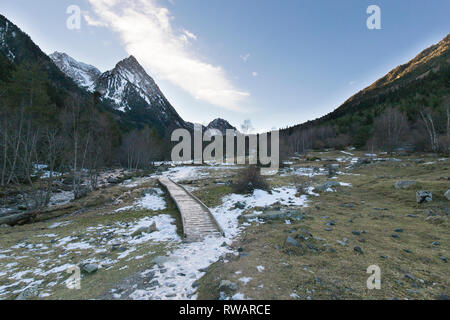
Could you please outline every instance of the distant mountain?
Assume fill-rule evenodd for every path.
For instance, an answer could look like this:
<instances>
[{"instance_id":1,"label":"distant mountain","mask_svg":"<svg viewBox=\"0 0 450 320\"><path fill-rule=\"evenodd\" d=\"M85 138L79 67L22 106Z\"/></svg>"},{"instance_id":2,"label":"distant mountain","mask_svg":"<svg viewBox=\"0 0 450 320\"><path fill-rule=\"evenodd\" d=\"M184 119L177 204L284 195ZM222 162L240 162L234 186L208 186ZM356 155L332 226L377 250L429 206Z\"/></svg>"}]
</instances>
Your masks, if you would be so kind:
<instances>
[{"instance_id":1,"label":"distant mountain","mask_svg":"<svg viewBox=\"0 0 450 320\"><path fill-rule=\"evenodd\" d=\"M368 87L348 99L337 111L348 109L351 105L360 103L369 98L380 97L384 94L394 93L409 86L436 75L442 74L448 70L450 63L450 34L438 43L424 50L414 58L408 62L395 68L386 75L378 80Z\"/></svg>"},{"instance_id":2,"label":"distant mountain","mask_svg":"<svg viewBox=\"0 0 450 320\"><path fill-rule=\"evenodd\" d=\"M373 127L374 119L384 112L387 107L394 107L406 114L411 126L420 118L419 109L423 106L437 108L442 104L445 97L450 97L450 34L438 43L424 50L410 61L397 67L365 89L357 93L332 112L318 119L285 129L280 133L289 140L288 144L293 143L288 139L292 136L292 141L296 141L297 137L301 136L301 132L311 129L332 128L338 135L350 137L350 143L360 147L364 146L369 138ZM326 141L317 145L327 145Z\"/></svg>"},{"instance_id":3,"label":"distant mountain","mask_svg":"<svg viewBox=\"0 0 450 320\"><path fill-rule=\"evenodd\" d=\"M64 75L47 55L32 41L30 37L14 24L5 17L0 14L0 55L5 57L14 65L26 63L34 63L40 65L47 75L49 79L55 87L61 91L69 91L76 92L79 94L83 94L83 90L80 90L73 80Z\"/></svg>"},{"instance_id":4,"label":"distant mountain","mask_svg":"<svg viewBox=\"0 0 450 320\"><path fill-rule=\"evenodd\" d=\"M102 74L94 67L77 61L64 53L56 53L51 56L55 63L66 75L74 80L80 87L84 87L91 91L95 91L99 92L103 100L110 105L112 109L120 112L140 123L147 122L147 124L154 125L166 132L178 128L187 128L185 121L181 118L165 97L155 82L146 72L133 55L119 62L113 69Z\"/></svg>"},{"instance_id":5,"label":"distant mountain","mask_svg":"<svg viewBox=\"0 0 450 320\"><path fill-rule=\"evenodd\" d=\"M205 128L208 129L215 129L219 131L224 135L226 135L226 130L237 130L236 128L232 126L229 122L223 119L219 118L218 118L214 120Z\"/></svg>"},{"instance_id":6,"label":"distant mountain","mask_svg":"<svg viewBox=\"0 0 450 320\"><path fill-rule=\"evenodd\" d=\"M63 72L77 83L81 87L92 91L93 85L98 79L100 77L101 73L96 67L77 61L64 53L55 52L49 56L62 72Z\"/></svg>"}]
</instances>

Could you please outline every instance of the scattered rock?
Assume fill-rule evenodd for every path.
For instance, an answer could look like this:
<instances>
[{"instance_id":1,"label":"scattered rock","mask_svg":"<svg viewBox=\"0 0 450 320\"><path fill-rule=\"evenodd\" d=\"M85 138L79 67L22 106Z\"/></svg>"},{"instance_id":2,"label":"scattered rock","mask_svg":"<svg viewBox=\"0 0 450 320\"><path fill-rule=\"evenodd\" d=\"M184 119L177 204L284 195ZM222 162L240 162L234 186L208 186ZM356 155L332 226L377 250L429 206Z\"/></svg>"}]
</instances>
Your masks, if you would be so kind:
<instances>
[{"instance_id":1,"label":"scattered rock","mask_svg":"<svg viewBox=\"0 0 450 320\"><path fill-rule=\"evenodd\" d=\"M301 246L301 245L298 241L291 237L287 237L286 241L285 242L285 246L288 247L295 247L300 248Z\"/></svg>"},{"instance_id":2,"label":"scattered rock","mask_svg":"<svg viewBox=\"0 0 450 320\"><path fill-rule=\"evenodd\" d=\"M422 191L417 191L416 195L416 199L417 203L421 204L427 202L432 202L432 192L428 191L420 190Z\"/></svg>"},{"instance_id":3,"label":"scattered rock","mask_svg":"<svg viewBox=\"0 0 450 320\"><path fill-rule=\"evenodd\" d=\"M356 236L359 236L361 233L357 231L352 231L352 234Z\"/></svg>"},{"instance_id":4,"label":"scattered rock","mask_svg":"<svg viewBox=\"0 0 450 320\"><path fill-rule=\"evenodd\" d=\"M246 205L246 204L241 202L237 202L235 205L235 209L239 209L241 210L245 209Z\"/></svg>"},{"instance_id":5,"label":"scattered rock","mask_svg":"<svg viewBox=\"0 0 450 320\"><path fill-rule=\"evenodd\" d=\"M448 261L446 257L445 256L441 256L440 258L443 262L447 263Z\"/></svg>"},{"instance_id":6,"label":"scattered rock","mask_svg":"<svg viewBox=\"0 0 450 320\"><path fill-rule=\"evenodd\" d=\"M404 275L405 278L409 280L415 280L415 277L411 274L408 273Z\"/></svg>"},{"instance_id":7,"label":"scattered rock","mask_svg":"<svg viewBox=\"0 0 450 320\"><path fill-rule=\"evenodd\" d=\"M225 293L226 294L230 294L235 292L238 288L237 284L232 282L228 280L222 280L219 286L219 289L220 291Z\"/></svg>"},{"instance_id":8,"label":"scattered rock","mask_svg":"<svg viewBox=\"0 0 450 320\"><path fill-rule=\"evenodd\" d=\"M415 185L416 183L416 181L397 181L394 185L395 189L407 189L411 186Z\"/></svg>"},{"instance_id":9,"label":"scattered rock","mask_svg":"<svg viewBox=\"0 0 450 320\"><path fill-rule=\"evenodd\" d=\"M90 274L94 273L98 270L98 266L95 264L90 263L83 265L81 269L82 269L83 272Z\"/></svg>"},{"instance_id":10,"label":"scattered rock","mask_svg":"<svg viewBox=\"0 0 450 320\"><path fill-rule=\"evenodd\" d=\"M16 300L27 300L31 298L35 298L39 295L38 291L36 287L30 287L28 288L27 288L23 291L17 296Z\"/></svg>"},{"instance_id":11,"label":"scattered rock","mask_svg":"<svg viewBox=\"0 0 450 320\"><path fill-rule=\"evenodd\" d=\"M109 178L108 177L107 182L110 184L114 184L112 185L118 184L121 182L116 178L111 178L113 177Z\"/></svg>"},{"instance_id":12,"label":"scattered rock","mask_svg":"<svg viewBox=\"0 0 450 320\"><path fill-rule=\"evenodd\" d=\"M362 249L358 246L355 246L354 248L354 252L355 250L358 254L362 255L363 253Z\"/></svg>"},{"instance_id":13,"label":"scattered rock","mask_svg":"<svg viewBox=\"0 0 450 320\"><path fill-rule=\"evenodd\" d=\"M311 250L315 252L318 252L319 251L318 248L317 248L312 245L308 243L306 243L306 246Z\"/></svg>"},{"instance_id":14,"label":"scattered rock","mask_svg":"<svg viewBox=\"0 0 450 320\"><path fill-rule=\"evenodd\" d=\"M399 238L399 235L395 234L392 234L392 238L397 239Z\"/></svg>"},{"instance_id":15,"label":"scattered rock","mask_svg":"<svg viewBox=\"0 0 450 320\"><path fill-rule=\"evenodd\" d=\"M403 229L399 228L397 229L395 229L394 232L401 233L403 232Z\"/></svg>"}]
</instances>

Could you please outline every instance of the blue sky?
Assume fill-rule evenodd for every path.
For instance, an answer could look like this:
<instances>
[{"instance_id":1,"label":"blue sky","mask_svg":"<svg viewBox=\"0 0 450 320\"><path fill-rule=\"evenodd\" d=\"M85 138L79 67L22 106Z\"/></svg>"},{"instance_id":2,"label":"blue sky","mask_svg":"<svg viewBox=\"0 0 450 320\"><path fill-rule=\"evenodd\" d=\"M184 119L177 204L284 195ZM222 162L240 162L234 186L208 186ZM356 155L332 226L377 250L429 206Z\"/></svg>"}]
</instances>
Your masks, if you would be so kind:
<instances>
[{"instance_id":1,"label":"blue sky","mask_svg":"<svg viewBox=\"0 0 450 320\"><path fill-rule=\"evenodd\" d=\"M313 0L122 0L43 0L39 1L19 0L3 0L0 4L0 12L29 34L44 52L62 51L81 61L94 65L102 71L112 69L117 62L131 54L135 56L159 85L166 96L184 119L193 122L206 123L220 116L238 127L245 119L251 119L257 131L286 127L319 117L333 110L352 95L370 84L399 64L405 63L426 47L439 41L450 32L450 0L370 0L321 1ZM366 12L368 5L378 5L381 9L382 30L367 30L366 21L369 16ZM68 5L78 5L83 13L80 30L69 30L66 26Z\"/></svg>"}]
</instances>

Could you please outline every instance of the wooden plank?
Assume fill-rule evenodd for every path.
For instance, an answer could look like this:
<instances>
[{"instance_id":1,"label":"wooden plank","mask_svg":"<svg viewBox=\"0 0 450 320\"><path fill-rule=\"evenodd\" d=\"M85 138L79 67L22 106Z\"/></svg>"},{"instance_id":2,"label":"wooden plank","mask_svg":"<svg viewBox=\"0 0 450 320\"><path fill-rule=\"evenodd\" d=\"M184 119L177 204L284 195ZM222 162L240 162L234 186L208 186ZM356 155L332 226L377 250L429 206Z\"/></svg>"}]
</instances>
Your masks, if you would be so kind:
<instances>
[{"instance_id":1,"label":"wooden plank","mask_svg":"<svg viewBox=\"0 0 450 320\"><path fill-rule=\"evenodd\" d=\"M183 230L184 236L186 241L200 241L208 236L220 236L224 234L222 230L207 206L205 205L197 198L183 187L167 177L162 177L157 180L159 180L160 184L164 186L177 206L182 218Z\"/></svg>"}]
</instances>

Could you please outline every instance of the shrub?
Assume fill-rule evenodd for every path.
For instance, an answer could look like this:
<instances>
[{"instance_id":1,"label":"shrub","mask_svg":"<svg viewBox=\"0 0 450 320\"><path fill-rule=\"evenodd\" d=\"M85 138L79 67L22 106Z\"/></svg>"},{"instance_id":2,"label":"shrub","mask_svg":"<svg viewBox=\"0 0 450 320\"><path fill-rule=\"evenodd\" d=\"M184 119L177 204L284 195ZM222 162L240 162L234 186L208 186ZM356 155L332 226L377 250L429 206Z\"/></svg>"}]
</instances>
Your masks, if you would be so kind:
<instances>
[{"instance_id":1,"label":"shrub","mask_svg":"<svg viewBox=\"0 0 450 320\"><path fill-rule=\"evenodd\" d=\"M239 171L238 175L239 179L233 186L233 192L238 193L252 193L255 189L259 189L269 191L269 186L264 177L260 173L260 169L255 165L250 165L250 166Z\"/></svg>"}]
</instances>

